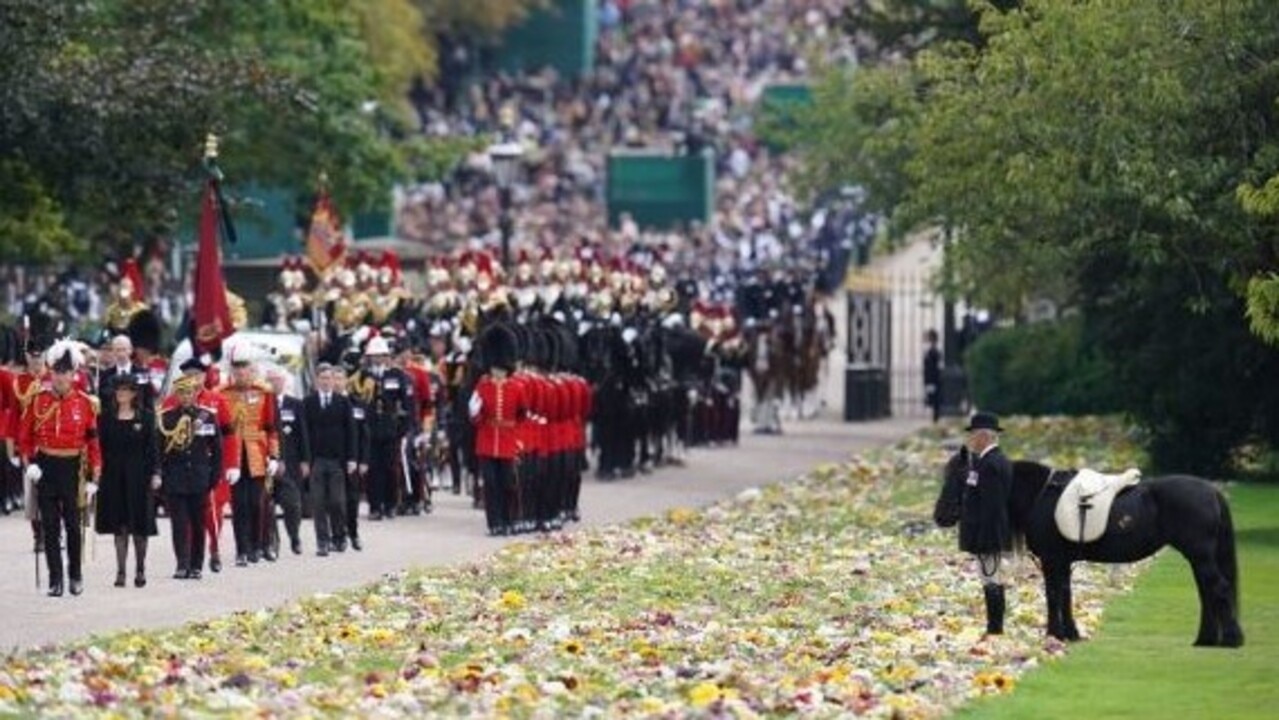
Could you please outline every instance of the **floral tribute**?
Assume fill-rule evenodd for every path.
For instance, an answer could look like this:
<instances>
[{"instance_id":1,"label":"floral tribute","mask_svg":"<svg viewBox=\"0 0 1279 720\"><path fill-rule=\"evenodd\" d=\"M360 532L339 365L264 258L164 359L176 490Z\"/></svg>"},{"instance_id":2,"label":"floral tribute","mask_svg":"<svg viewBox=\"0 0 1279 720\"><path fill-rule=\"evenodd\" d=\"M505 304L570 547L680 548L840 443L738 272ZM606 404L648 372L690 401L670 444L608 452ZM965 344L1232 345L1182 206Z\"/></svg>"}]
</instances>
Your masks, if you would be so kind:
<instances>
[{"instance_id":1,"label":"floral tribute","mask_svg":"<svg viewBox=\"0 0 1279 720\"><path fill-rule=\"evenodd\" d=\"M923 432L905 441L702 509L680 508L627 524L509 545L478 564L397 573L367 587L156 632L125 632L72 645L31 650L0 661L0 715L145 717L213 714L252 717L355 715L366 717L762 717L799 714L821 717L937 717L978 696L1014 692L1019 676L1067 652L1062 644L1045 639L1041 582L1029 557L1018 564L1007 635L985 640L980 588L952 533L934 529L929 519L952 429ZM1037 458L1058 466L1126 467L1140 461L1132 439L1116 420L1012 420L1006 440L1010 456ZM1076 616L1085 634L1097 632L1105 600L1127 589L1138 570L1083 566L1075 581Z\"/></svg>"}]
</instances>

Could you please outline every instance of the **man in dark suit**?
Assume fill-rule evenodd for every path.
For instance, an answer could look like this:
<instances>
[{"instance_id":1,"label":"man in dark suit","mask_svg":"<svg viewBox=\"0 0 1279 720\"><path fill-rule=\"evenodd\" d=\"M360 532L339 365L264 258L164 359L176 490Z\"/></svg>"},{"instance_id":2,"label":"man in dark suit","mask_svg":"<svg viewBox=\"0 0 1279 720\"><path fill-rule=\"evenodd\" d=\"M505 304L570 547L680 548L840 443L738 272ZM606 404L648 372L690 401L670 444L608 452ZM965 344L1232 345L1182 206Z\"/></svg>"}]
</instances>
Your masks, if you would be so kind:
<instances>
[{"instance_id":1,"label":"man in dark suit","mask_svg":"<svg viewBox=\"0 0 1279 720\"><path fill-rule=\"evenodd\" d=\"M351 402L338 386L340 382L336 369L327 363L318 368L316 390L306 398L303 409L304 425L313 450L310 478L310 494L317 541L317 555L326 557L330 550L344 549L348 526L347 516L347 482L355 477L358 456L355 414Z\"/></svg>"},{"instance_id":2,"label":"man in dark suit","mask_svg":"<svg viewBox=\"0 0 1279 720\"><path fill-rule=\"evenodd\" d=\"M1003 431L996 415L979 411L973 415L967 428L971 465L964 484L960 528L960 550L977 555L984 592L987 615L987 635L1002 634L1006 603L1003 571L1011 560L1012 532L1008 508L1013 484L1012 465L998 445L998 433Z\"/></svg>"},{"instance_id":3,"label":"man in dark suit","mask_svg":"<svg viewBox=\"0 0 1279 720\"><path fill-rule=\"evenodd\" d=\"M299 532L302 515L302 484L310 474L312 450L308 425L304 418L303 401L287 394L288 378L282 370L275 370L268 376L277 400L277 416L280 441L281 462L277 466L278 473L274 483L274 502L282 507L286 531L289 537L291 550L296 556L302 553L302 545ZM278 537L278 527L274 511L269 518Z\"/></svg>"},{"instance_id":4,"label":"man in dark suit","mask_svg":"<svg viewBox=\"0 0 1279 720\"><path fill-rule=\"evenodd\" d=\"M117 335L110 340L100 356L101 362L97 391L102 407L109 407L115 400L109 388L113 387L113 379L118 376L129 375L141 380L134 385L141 389L137 400L139 407L151 409L155 407L155 391L150 381L149 370L133 361L133 343L127 335Z\"/></svg>"}]
</instances>

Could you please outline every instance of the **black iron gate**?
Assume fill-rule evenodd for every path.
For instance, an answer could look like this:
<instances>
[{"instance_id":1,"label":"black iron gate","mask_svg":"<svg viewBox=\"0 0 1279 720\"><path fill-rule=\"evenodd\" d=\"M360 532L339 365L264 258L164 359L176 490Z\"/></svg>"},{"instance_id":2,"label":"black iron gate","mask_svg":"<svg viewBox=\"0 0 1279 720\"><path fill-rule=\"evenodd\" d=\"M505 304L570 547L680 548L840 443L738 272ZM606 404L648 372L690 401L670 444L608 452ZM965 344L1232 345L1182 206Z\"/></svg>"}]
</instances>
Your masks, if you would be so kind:
<instances>
[{"instance_id":1,"label":"black iron gate","mask_svg":"<svg viewBox=\"0 0 1279 720\"><path fill-rule=\"evenodd\" d=\"M946 323L946 314L955 312L933 288L928 272L899 272L862 270L853 275L847 284L847 365L845 375L845 420L866 420L885 417L926 417L931 415L924 386L924 359L928 346L925 336L931 331L937 332L943 357L942 392L944 414L962 414L967 411L966 384L958 357L945 357L954 344L945 341L954 323Z\"/></svg>"}]
</instances>

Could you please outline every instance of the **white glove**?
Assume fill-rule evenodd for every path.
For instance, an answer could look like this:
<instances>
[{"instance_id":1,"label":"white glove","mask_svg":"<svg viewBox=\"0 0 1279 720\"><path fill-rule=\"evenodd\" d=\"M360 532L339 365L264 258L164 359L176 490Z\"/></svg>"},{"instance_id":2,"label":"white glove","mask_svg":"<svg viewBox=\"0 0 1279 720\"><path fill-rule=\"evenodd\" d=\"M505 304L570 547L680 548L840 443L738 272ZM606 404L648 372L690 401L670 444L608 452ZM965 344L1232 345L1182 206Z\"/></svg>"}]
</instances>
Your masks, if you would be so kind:
<instances>
[{"instance_id":1,"label":"white glove","mask_svg":"<svg viewBox=\"0 0 1279 720\"><path fill-rule=\"evenodd\" d=\"M155 475L151 478L150 487L152 491L159 491L161 487L162 483L160 475Z\"/></svg>"},{"instance_id":2,"label":"white glove","mask_svg":"<svg viewBox=\"0 0 1279 720\"><path fill-rule=\"evenodd\" d=\"M347 474L354 474L357 469L357 465L355 461L348 461L346 464L346 470Z\"/></svg>"},{"instance_id":3,"label":"white glove","mask_svg":"<svg viewBox=\"0 0 1279 720\"><path fill-rule=\"evenodd\" d=\"M267 475L274 477L279 474L280 464L277 459L272 458L268 460L267 469Z\"/></svg>"},{"instance_id":4,"label":"white glove","mask_svg":"<svg viewBox=\"0 0 1279 720\"><path fill-rule=\"evenodd\" d=\"M414 441L414 446L417 448L423 448L427 446L429 441L429 437L426 433L422 433L417 436Z\"/></svg>"},{"instance_id":5,"label":"white glove","mask_svg":"<svg viewBox=\"0 0 1279 720\"><path fill-rule=\"evenodd\" d=\"M42 469L37 465L33 463L27 466L24 476L27 481L33 483L38 483L42 477Z\"/></svg>"},{"instance_id":6,"label":"white glove","mask_svg":"<svg viewBox=\"0 0 1279 720\"><path fill-rule=\"evenodd\" d=\"M226 471L226 479L229 485L234 486L240 479L241 471L238 469L230 469Z\"/></svg>"},{"instance_id":7,"label":"white glove","mask_svg":"<svg viewBox=\"0 0 1279 720\"><path fill-rule=\"evenodd\" d=\"M98 492L98 484L95 482L88 482L85 486L86 499L91 502Z\"/></svg>"},{"instance_id":8,"label":"white glove","mask_svg":"<svg viewBox=\"0 0 1279 720\"><path fill-rule=\"evenodd\" d=\"M362 475L367 474L369 470L368 464L362 463L358 465L358 472Z\"/></svg>"},{"instance_id":9,"label":"white glove","mask_svg":"<svg viewBox=\"0 0 1279 720\"><path fill-rule=\"evenodd\" d=\"M15 468L21 468L21 460L18 456L14 455L9 458L10 464Z\"/></svg>"}]
</instances>

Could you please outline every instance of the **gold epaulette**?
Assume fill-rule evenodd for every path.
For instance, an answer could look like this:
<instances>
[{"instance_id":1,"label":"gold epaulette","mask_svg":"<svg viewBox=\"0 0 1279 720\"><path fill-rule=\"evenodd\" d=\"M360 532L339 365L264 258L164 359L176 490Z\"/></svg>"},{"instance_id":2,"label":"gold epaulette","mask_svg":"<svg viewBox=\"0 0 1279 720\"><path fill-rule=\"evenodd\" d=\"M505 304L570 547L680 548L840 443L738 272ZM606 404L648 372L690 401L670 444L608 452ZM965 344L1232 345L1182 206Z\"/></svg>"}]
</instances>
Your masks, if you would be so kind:
<instances>
[{"instance_id":1,"label":"gold epaulette","mask_svg":"<svg viewBox=\"0 0 1279 720\"><path fill-rule=\"evenodd\" d=\"M87 399L91 407L95 417L101 413L101 400L96 396L78 389L76 392L83 397Z\"/></svg>"}]
</instances>

